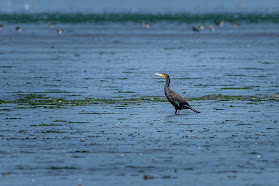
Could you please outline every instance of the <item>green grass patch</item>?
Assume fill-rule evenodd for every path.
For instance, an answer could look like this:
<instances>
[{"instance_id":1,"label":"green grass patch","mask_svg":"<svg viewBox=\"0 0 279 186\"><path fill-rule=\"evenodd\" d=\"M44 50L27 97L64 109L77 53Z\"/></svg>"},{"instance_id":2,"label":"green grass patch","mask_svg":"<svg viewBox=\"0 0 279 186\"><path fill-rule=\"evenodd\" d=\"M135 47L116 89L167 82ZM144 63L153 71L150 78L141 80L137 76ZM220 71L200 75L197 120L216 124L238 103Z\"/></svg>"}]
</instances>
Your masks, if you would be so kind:
<instances>
[{"instance_id":1,"label":"green grass patch","mask_svg":"<svg viewBox=\"0 0 279 186\"><path fill-rule=\"evenodd\" d=\"M42 93L54 94L59 93L57 94L62 93L75 93L73 92L66 91L62 91L56 90L58 91L52 91L38 92L32 92L35 94L39 93L44 94ZM60 80L55 80L58 81L62 81Z\"/></svg>"},{"instance_id":2,"label":"green grass patch","mask_svg":"<svg viewBox=\"0 0 279 186\"><path fill-rule=\"evenodd\" d=\"M233 90L246 89L251 89L251 87L226 87L224 88L219 88L221 89L228 90L226 89Z\"/></svg>"},{"instance_id":3,"label":"green grass patch","mask_svg":"<svg viewBox=\"0 0 279 186\"><path fill-rule=\"evenodd\" d=\"M95 114L99 115L104 114L114 114L112 113L104 113L90 112L82 112L78 114Z\"/></svg>"},{"instance_id":4,"label":"green grass patch","mask_svg":"<svg viewBox=\"0 0 279 186\"><path fill-rule=\"evenodd\" d=\"M121 72L124 73L134 73L130 71L123 71L125 72Z\"/></svg>"},{"instance_id":5,"label":"green grass patch","mask_svg":"<svg viewBox=\"0 0 279 186\"><path fill-rule=\"evenodd\" d=\"M262 68L240 68L240 69L253 70L265 70Z\"/></svg>"},{"instance_id":6,"label":"green grass patch","mask_svg":"<svg viewBox=\"0 0 279 186\"><path fill-rule=\"evenodd\" d=\"M236 74L234 75L224 75L227 76L246 76L244 75Z\"/></svg>"},{"instance_id":7,"label":"green grass patch","mask_svg":"<svg viewBox=\"0 0 279 186\"><path fill-rule=\"evenodd\" d=\"M63 126L63 124L56 124L50 123L52 124L45 124L31 125L32 126L38 127L45 126Z\"/></svg>"},{"instance_id":8,"label":"green grass patch","mask_svg":"<svg viewBox=\"0 0 279 186\"><path fill-rule=\"evenodd\" d=\"M259 86L250 86L248 87L229 87L219 88L222 89L233 89L231 90L240 89L251 89L257 87L261 87Z\"/></svg>"},{"instance_id":9,"label":"green grass patch","mask_svg":"<svg viewBox=\"0 0 279 186\"><path fill-rule=\"evenodd\" d=\"M40 133L64 133L60 131L47 130L49 131L43 131Z\"/></svg>"},{"instance_id":10,"label":"green grass patch","mask_svg":"<svg viewBox=\"0 0 279 186\"><path fill-rule=\"evenodd\" d=\"M175 79L202 79L200 78L190 78L187 77L183 78L172 78Z\"/></svg>"},{"instance_id":11,"label":"green grass patch","mask_svg":"<svg viewBox=\"0 0 279 186\"><path fill-rule=\"evenodd\" d=\"M61 108L64 106L83 106L93 104L114 104L123 106L127 106L130 104L138 103L137 104L143 103L154 102L169 102L164 96L160 97L152 96L144 96L137 98L132 98L124 99L126 98L103 99L96 98L80 99L75 99L67 100L63 98L50 98L43 95L28 94L24 97L22 96L18 100L10 101L0 100L0 103L5 104L17 104L22 106L22 108L34 108L41 107L50 109L52 108L54 109ZM278 98L270 97L239 96L233 96L218 94L213 94L211 95L207 95L195 98L185 98L189 101L197 100L195 101L202 100L207 100L228 101L238 100L241 101L278 101ZM258 86L251 86L251 87L237 88L230 88L232 87L225 88L221 89L249 89L252 87L256 87ZM94 113L87 113L90 114L109 114L107 113ZM67 122L65 121L61 121L57 120L57 122Z\"/></svg>"},{"instance_id":12,"label":"green grass patch","mask_svg":"<svg viewBox=\"0 0 279 186\"><path fill-rule=\"evenodd\" d=\"M65 120L54 120L54 122L68 122Z\"/></svg>"},{"instance_id":13,"label":"green grass patch","mask_svg":"<svg viewBox=\"0 0 279 186\"><path fill-rule=\"evenodd\" d=\"M75 151L75 153L90 153L90 151L84 150L80 151Z\"/></svg>"},{"instance_id":14,"label":"green grass patch","mask_svg":"<svg viewBox=\"0 0 279 186\"><path fill-rule=\"evenodd\" d=\"M129 91L119 91L117 92L115 93L135 93L137 92Z\"/></svg>"},{"instance_id":15,"label":"green grass patch","mask_svg":"<svg viewBox=\"0 0 279 186\"><path fill-rule=\"evenodd\" d=\"M254 125L252 124L245 123L241 123L236 126L247 125Z\"/></svg>"},{"instance_id":16,"label":"green grass patch","mask_svg":"<svg viewBox=\"0 0 279 186\"><path fill-rule=\"evenodd\" d=\"M75 122L71 121L68 123L73 124L77 124L88 123L90 122Z\"/></svg>"}]
</instances>

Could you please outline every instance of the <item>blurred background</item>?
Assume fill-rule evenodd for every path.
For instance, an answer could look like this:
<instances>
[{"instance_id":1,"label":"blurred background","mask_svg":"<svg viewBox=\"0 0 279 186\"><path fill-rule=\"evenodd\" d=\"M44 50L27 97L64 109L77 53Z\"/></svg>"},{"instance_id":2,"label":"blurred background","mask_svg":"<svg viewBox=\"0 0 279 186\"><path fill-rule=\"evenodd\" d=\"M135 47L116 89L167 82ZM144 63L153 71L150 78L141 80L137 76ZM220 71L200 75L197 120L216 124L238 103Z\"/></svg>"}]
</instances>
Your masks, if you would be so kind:
<instances>
[{"instance_id":1,"label":"blurred background","mask_svg":"<svg viewBox=\"0 0 279 186\"><path fill-rule=\"evenodd\" d=\"M196 1L188 0L140 0L142 1L134 0L88 0L50 0L46 1L36 0L0 0L0 12L13 12L17 11L28 12L46 12L50 11L55 12L57 11L62 12L70 12L74 11L79 12L93 12L116 11L143 12L151 12L155 11L166 12L179 12L183 11L198 12L214 12L218 11L233 12L249 12L253 11L260 12L279 12L279 0L270 0L266 1L258 0L232 0L228 1L218 0L194 0Z\"/></svg>"}]
</instances>

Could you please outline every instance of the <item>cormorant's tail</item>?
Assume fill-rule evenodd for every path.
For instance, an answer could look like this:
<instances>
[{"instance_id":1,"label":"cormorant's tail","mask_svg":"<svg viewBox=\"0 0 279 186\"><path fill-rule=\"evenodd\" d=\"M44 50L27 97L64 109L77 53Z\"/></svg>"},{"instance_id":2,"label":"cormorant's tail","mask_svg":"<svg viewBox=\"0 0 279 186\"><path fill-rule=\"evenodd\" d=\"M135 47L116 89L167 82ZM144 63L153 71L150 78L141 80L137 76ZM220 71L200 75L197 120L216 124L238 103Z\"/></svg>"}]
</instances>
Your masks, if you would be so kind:
<instances>
[{"instance_id":1,"label":"cormorant's tail","mask_svg":"<svg viewBox=\"0 0 279 186\"><path fill-rule=\"evenodd\" d=\"M186 109L190 109L195 112L197 113L201 113L200 112L188 105L183 105L183 108Z\"/></svg>"},{"instance_id":2,"label":"cormorant's tail","mask_svg":"<svg viewBox=\"0 0 279 186\"><path fill-rule=\"evenodd\" d=\"M195 109L191 107L189 107L190 109L196 113L201 113Z\"/></svg>"}]
</instances>

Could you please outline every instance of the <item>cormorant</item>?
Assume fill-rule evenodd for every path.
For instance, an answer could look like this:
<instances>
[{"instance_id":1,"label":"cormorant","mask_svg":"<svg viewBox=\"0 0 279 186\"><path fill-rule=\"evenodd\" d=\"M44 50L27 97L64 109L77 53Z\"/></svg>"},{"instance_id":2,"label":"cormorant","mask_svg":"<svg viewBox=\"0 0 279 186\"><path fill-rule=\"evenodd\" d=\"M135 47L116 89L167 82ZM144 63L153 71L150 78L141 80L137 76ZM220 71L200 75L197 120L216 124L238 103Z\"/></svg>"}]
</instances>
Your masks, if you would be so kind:
<instances>
[{"instance_id":1,"label":"cormorant","mask_svg":"<svg viewBox=\"0 0 279 186\"><path fill-rule=\"evenodd\" d=\"M191 107L183 97L177 93L173 91L169 88L170 80L169 75L167 74L161 74L157 73L155 74L164 77L166 79L166 83L164 88L165 94L170 103L175 107L175 114L177 114L177 109L178 111L178 115L180 112L180 110L185 109L190 109L195 112L197 113L201 113L200 112Z\"/></svg>"}]
</instances>

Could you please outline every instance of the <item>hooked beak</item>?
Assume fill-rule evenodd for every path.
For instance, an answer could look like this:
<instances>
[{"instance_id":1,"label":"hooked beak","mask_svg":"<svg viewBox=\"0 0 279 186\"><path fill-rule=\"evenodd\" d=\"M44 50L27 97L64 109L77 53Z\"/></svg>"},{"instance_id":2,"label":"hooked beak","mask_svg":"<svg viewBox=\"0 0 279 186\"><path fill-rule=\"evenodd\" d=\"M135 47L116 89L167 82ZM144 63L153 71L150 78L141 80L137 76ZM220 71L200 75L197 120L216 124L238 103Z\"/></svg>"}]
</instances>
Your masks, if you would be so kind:
<instances>
[{"instance_id":1,"label":"hooked beak","mask_svg":"<svg viewBox=\"0 0 279 186\"><path fill-rule=\"evenodd\" d=\"M165 76L163 74L155 73L155 74L160 76L163 77Z\"/></svg>"}]
</instances>

